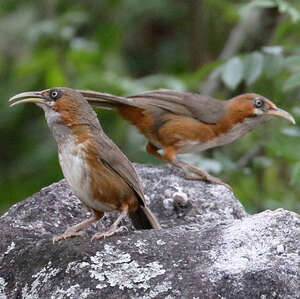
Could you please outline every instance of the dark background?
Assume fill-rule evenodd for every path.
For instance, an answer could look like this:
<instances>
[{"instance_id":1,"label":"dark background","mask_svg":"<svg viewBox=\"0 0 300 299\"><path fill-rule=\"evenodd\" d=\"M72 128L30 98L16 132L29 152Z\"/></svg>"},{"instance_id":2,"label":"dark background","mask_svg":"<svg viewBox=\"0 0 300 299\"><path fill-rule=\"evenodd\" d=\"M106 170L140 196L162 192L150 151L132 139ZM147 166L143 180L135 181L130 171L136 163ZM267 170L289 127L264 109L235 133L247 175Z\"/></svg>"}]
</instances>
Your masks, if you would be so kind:
<instances>
[{"instance_id":1,"label":"dark background","mask_svg":"<svg viewBox=\"0 0 300 299\"><path fill-rule=\"evenodd\" d=\"M81 89L91 89L123 95L127 95L156 88L166 88L210 94L217 98L226 99L238 94L250 91L262 94L292 114L300 122L299 88L300 84L300 1L268 0L253 1L219 0L122 0L82 1L44 0L34 1L0 0L0 179L0 214L10 206L62 177L57 158L56 146L45 123L42 111L33 105L21 105L12 109L8 107L7 98L22 91L40 90L56 86L66 86ZM250 212L281 207L300 212L300 160L300 128L279 119L275 119L230 145L195 155L183 155L186 159L220 177L232 186L236 195ZM145 140L134 128L111 112L99 110L99 119L105 131L134 162L158 164L158 160L145 153Z\"/></svg>"}]
</instances>

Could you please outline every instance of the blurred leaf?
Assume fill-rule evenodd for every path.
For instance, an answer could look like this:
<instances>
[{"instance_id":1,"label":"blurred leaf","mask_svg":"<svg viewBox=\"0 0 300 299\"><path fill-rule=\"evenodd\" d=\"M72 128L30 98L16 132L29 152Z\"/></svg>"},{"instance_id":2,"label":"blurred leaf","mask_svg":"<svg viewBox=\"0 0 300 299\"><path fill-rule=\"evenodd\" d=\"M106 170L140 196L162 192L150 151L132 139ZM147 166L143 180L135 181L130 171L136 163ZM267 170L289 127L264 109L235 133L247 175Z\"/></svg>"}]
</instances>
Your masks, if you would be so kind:
<instances>
[{"instance_id":1,"label":"blurred leaf","mask_svg":"<svg viewBox=\"0 0 300 299\"><path fill-rule=\"evenodd\" d=\"M295 88L300 86L300 73L295 73L297 74L294 74L287 79L284 84L283 89L286 91L288 91Z\"/></svg>"},{"instance_id":2,"label":"blurred leaf","mask_svg":"<svg viewBox=\"0 0 300 299\"><path fill-rule=\"evenodd\" d=\"M224 64L220 66L213 70L211 74L210 73L210 78L215 80L219 77L222 76L222 75L224 71Z\"/></svg>"},{"instance_id":3,"label":"blurred leaf","mask_svg":"<svg viewBox=\"0 0 300 299\"><path fill-rule=\"evenodd\" d=\"M285 58L285 64L287 65L294 66L296 63L296 65L300 65L300 55L292 55Z\"/></svg>"},{"instance_id":4,"label":"blurred leaf","mask_svg":"<svg viewBox=\"0 0 300 299\"><path fill-rule=\"evenodd\" d=\"M84 24L89 22L89 16L88 12L81 10L82 11L76 10L72 11L68 11L64 14L63 14L61 19L60 21L64 24L72 25L72 28L81 26Z\"/></svg>"},{"instance_id":5,"label":"blurred leaf","mask_svg":"<svg viewBox=\"0 0 300 299\"><path fill-rule=\"evenodd\" d=\"M295 127L287 127L283 129L282 130L281 132L286 135L288 136L295 137L300 137L300 128L297 126L293 126Z\"/></svg>"},{"instance_id":6,"label":"blurred leaf","mask_svg":"<svg viewBox=\"0 0 300 299\"><path fill-rule=\"evenodd\" d=\"M294 71L300 71L300 55L293 55L286 57L284 60L284 64L289 70Z\"/></svg>"},{"instance_id":7,"label":"blurred leaf","mask_svg":"<svg viewBox=\"0 0 300 299\"><path fill-rule=\"evenodd\" d=\"M216 159L222 166L222 168L220 169L228 171L234 170L236 169L236 165L235 161L233 161L230 157L226 155L221 151L215 151L213 155L214 159Z\"/></svg>"},{"instance_id":8,"label":"blurred leaf","mask_svg":"<svg viewBox=\"0 0 300 299\"><path fill-rule=\"evenodd\" d=\"M284 60L282 56L280 55L272 55L268 54L264 56L264 73L269 77L273 77L280 73L284 65Z\"/></svg>"},{"instance_id":9,"label":"blurred leaf","mask_svg":"<svg viewBox=\"0 0 300 299\"><path fill-rule=\"evenodd\" d=\"M278 4L279 11L282 13L285 13L289 15L294 23L298 22L300 19L300 14L299 10L298 10L285 0L277 0Z\"/></svg>"},{"instance_id":10,"label":"blurred leaf","mask_svg":"<svg viewBox=\"0 0 300 299\"><path fill-rule=\"evenodd\" d=\"M19 52L21 53L24 48L29 48L25 40L26 34L24 31L24 29L30 28L36 17L34 13L35 9L29 6L25 9L22 5L18 5L16 10L6 15L1 14L0 25L0 34L1 38L0 51L4 51L8 50L12 52L12 53ZM0 6L0 13L1 11L1 4Z\"/></svg>"},{"instance_id":11,"label":"blurred leaf","mask_svg":"<svg viewBox=\"0 0 300 299\"><path fill-rule=\"evenodd\" d=\"M198 89L199 87L199 83L210 71L210 76L214 76L215 75L215 71L218 69L222 62L223 61L218 60L210 63L208 63L200 67L196 72L183 74L182 77L183 81L188 85L189 88L191 85L192 89L195 85ZM218 73L221 74L221 72Z\"/></svg>"},{"instance_id":12,"label":"blurred leaf","mask_svg":"<svg viewBox=\"0 0 300 299\"><path fill-rule=\"evenodd\" d=\"M273 163L273 159L270 158L265 156L257 156L259 157L255 157L253 160L255 166L263 168L270 167Z\"/></svg>"},{"instance_id":13,"label":"blurred leaf","mask_svg":"<svg viewBox=\"0 0 300 299\"><path fill-rule=\"evenodd\" d=\"M244 77L246 81L247 85L252 85L261 74L263 69L263 56L262 54L258 52L254 52L254 53L248 55L244 57L243 62L244 60Z\"/></svg>"},{"instance_id":14,"label":"blurred leaf","mask_svg":"<svg viewBox=\"0 0 300 299\"><path fill-rule=\"evenodd\" d=\"M221 172L223 167L221 162L214 158L214 159L205 158L198 154L186 154L182 155L179 155L181 159L188 163L193 165L197 167L201 167L203 170L217 174Z\"/></svg>"},{"instance_id":15,"label":"blurred leaf","mask_svg":"<svg viewBox=\"0 0 300 299\"><path fill-rule=\"evenodd\" d=\"M222 74L222 79L226 86L227 86L231 89L234 90L242 80L243 76L244 68L242 60L238 57L235 57L231 59L224 65L224 68Z\"/></svg>"},{"instance_id":16,"label":"blurred leaf","mask_svg":"<svg viewBox=\"0 0 300 299\"><path fill-rule=\"evenodd\" d=\"M138 83L142 83L144 86L145 90L157 89L162 88L173 89L181 91L185 91L185 86L183 82L175 77L168 75L164 75L160 74L162 75L154 75L145 77L142 79L138 80Z\"/></svg>"},{"instance_id":17,"label":"blurred leaf","mask_svg":"<svg viewBox=\"0 0 300 299\"><path fill-rule=\"evenodd\" d=\"M70 46L71 49L79 51L93 52L98 51L98 48L96 43L86 40L88 39L79 38L76 38L72 39Z\"/></svg>"},{"instance_id":18,"label":"blurred leaf","mask_svg":"<svg viewBox=\"0 0 300 299\"><path fill-rule=\"evenodd\" d=\"M300 107L298 106L295 107L294 106L292 110L293 114L294 114L299 117L300 117Z\"/></svg>"},{"instance_id":19,"label":"blurred leaf","mask_svg":"<svg viewBox=\"0 0 300 299\"><path fill-rule=\"evenodd\" d=\"M28 33L28 37L32 40L30 41L34 42L38 41L39 38L54 35L57 31L58 23L53 20L45 20L34 24L29 28Z\"/></svg>"},{"instance_id":20,"label":"blurred leaf","mask_svg":"<svg viewBox=\"0 0 300 299\"><path fill-rule=\"evenodd\" d=\"M247 4L243 7L243 11L244 13L250 11L248 10L257 7L262 7L266 8L277 7L281 13L285 13L289 15L289 16L293 22L298 22L300 19L300 14L298 9L293 6L286 0L254 0Z\"/></svg>"},{"instance_id":21,"label":"blurred leaf","mask_svg":"<svg viewBox=\"0 0 300 299\"><path fill-rule=\"evenodd\" d=\"M264 46L262 49L262 50L264 53L276 56L278 56L282 55L283 51L283 47L281 46Z\"/></svg>"}]
</instances>

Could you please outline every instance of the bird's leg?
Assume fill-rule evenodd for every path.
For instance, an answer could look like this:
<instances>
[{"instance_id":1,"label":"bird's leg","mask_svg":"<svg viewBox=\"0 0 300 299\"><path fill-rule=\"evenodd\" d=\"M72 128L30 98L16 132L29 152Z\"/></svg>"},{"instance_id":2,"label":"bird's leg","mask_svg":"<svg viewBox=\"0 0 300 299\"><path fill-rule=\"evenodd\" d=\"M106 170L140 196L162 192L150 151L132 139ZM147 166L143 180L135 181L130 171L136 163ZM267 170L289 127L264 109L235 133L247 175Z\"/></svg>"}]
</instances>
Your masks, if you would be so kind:
<instances>
[{"instance_id":1,"label":"bird's leg","mask_svg":"<svg viewBox=\"0 0 300 299\"><path fill-rule=\"evenodd\" d=\"M68 228L67 229L62 235L57 236L53 237L53 243L55 243L61 240L64 240L71 237L79 236L83 236L85 234L82 232L78 232L81 230L87 227L96 222L103 217L104 213L102 212L93 211L94 213L93 217L90 218L81 222L78 224Z\"/></svg>"},{"instance_id":2,"label":"bird's leg","mask_svg":"<svg viewBox=\"0 0 300 299\"><path fill-rule=\"evenodd\" d=\"M178 159L176 156L176 151L179 149L173 146L169 146L164 148L164 152L162 155L158 152L158 148L153 145L150 143L147 144L147 149L148 153L152 154L160 159L172 164L173 165L184 170L186 175L187 180L188 179L198 180L200 179L205 180L212 183L223 185L232 190L232 188L221 180L220 179L213 176L204 171Z\"/></svg>"},{"instance_id":3,"label":"bird's leg","mask_svg":"<svg viewBox=\"0 0 300 299\"><path fill-rule=\"evenodd\" d=\"M178 160L176 160L176 149L173 147L164 147L164 152L162 155L157 151L160 149L151 143L149 141L146 146L146 149L148 153L158 158L159 159L171 164L184 170L185 168L187 168L182 165L180 165L180 161ZM183 162L182 162L183 164L185 163Z\"/></svg>"},{"instance_id":4,"label":"bird's leg","mask_svg":"<svg viewBox=\"0 0 300 299\"><path fill-rule=\"evenodd\" d=\"M150 142L148 142L146 146L146 151L150 154L161 160L162 160L166 161L162 155L158 152L159 148L155 146L155 145Z\"/></svg>"},{"instance_id":5,"label":"bird's leg","mask_svg":"<svg viewBox=\"0 0 300 299\"><path fill-rule=\"evenodd\" d=\"M175 165L178 167L189 170L191 172L186 172L186 178L188 179L195 180L202 179L212 183L223 185L232 191L232 190L231 186L230 186L218 178L211 175L205 171L195 167L183 161L176 158L173 162L173 165Z\"/></svg>"},{"instance_id":6,"label":"bird's leg","mask_svg":"<svg viewBox=\"0 0 300 299\"><path fill-rule=\"evenodd\" d=\"M154 156L163 161L171 164L175 166L181 168L185 168L181 166L175 161L176 159L176 152L177 148L173 147L174 146L164 147L164 152L165 153L161 154L158 152L159 148L154 145L150 142L148 142L146 146L146 149L148 153Z\"/></svg>"},{"instance_id":7,"label":"bird's leg","mask_svg":"<svg viewBox=\"0 0 300 299\"><path fill-rule=\"evenodd\" d=\"M92 240L97 239L103 238L114 235L116 233L121 231L125 229L128 229L124 226L118 227L118 225L123 218L127 216L128 212L128 205L124 205L121 213L116 220L107 231L100 232L95 234L92 238Z\"/></svg>"}]
</instances>

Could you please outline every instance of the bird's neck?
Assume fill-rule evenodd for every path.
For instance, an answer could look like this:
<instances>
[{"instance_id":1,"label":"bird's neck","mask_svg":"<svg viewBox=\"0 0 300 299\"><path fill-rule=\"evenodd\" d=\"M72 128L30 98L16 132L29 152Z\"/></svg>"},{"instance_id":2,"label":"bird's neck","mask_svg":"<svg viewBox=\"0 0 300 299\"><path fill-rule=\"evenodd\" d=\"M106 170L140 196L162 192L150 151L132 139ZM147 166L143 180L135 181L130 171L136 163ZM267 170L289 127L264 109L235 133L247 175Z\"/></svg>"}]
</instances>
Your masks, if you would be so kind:
<instances>
[{"instance_id":1,"label":"bird's neck","mask_svg":"<svg viewBox=\"0 0 300 299\"><path fill-rule=\"evenodd\" d=\"M219 121L215 126L215 131L220 145L230 143L237 139L241 137L261 124L271 118L269 115L265 115L253 116L246 111L235 109L231 109L224 118Z\"/></svg>"},{"instance_id":2,"label":"bird's neck","mask_svg":"<svg viewBox=\"0 0 300 299\"><path fill-rule=\"evenodd\" d=\"M250 118L246 118L241 122L230 123L230 129L226 131L224 131L218 135L218 145L222 145L230 143L241 137L247 133L252 130L263 122L264 122L270 119L270 117L266 115L262 116L261 116Z\"/></svg>"},{"instance_id":3,"label":"bird's neck","mask_svg":"<svg viewBox=\"0 0 300 299\"><path fill-rule=\"evenodd\" d=\"M45 110L45 116L47 123L58 146L59 147L65 146L71 139L73 144L79 144L83 143L92 138L92 131L90 125L86 123L71 121L73 122L66 123L59 113L51 109L47 109L49 110Z\"/></svg>"},{"instance_id":4,"label":"bird's neck","mask_svg":"<svg viewBox=\"0 0 300 299\"><path fill-rule=\"evenodd\" d=\"M90 126L83 124L81 125L75 125L71 127L68 127L64 125L59 125L53 126L51 130L59 148L65 146L69 146L71 145L75 147L78 146L85 144L93 140L94 140L91 130Z\"/></svg>"}]
</instances>

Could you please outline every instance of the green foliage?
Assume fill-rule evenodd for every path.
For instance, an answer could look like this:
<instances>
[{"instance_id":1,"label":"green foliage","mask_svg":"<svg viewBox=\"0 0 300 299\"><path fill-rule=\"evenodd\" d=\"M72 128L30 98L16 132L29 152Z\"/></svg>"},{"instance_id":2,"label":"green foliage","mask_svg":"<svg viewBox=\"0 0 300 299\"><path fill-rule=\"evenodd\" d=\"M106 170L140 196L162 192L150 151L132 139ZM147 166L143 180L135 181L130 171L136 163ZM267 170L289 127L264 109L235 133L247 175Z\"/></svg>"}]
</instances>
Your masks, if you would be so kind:
<instances>
[{"instance_id":1,"label":"green foliage","mask_svg":"<svg viewBox=\"0 0 300 299\"><path fill-rule=\"evenodd\" d=\"M281 72L284 65L289 65L285 62L289 59L282 56L282 48L277 46L273 47L266 47L261 50L263 51L255 51L251 53L237 56L231 58L223 64L214 70L215 74L214 78L220 77L227 88L234 91L241 83L245 83L246 87L250 87L257 81L260 76L264 75L273 78ZM297 86L296 82L293 78L297 75L295 74L286 79L285 88L291 89ZM295 56L294 58L295 62L298 63Z\"/></svg>"},{"instance_id":2,"label":"green foliage","mask_svg":"<svg viewBox=\"0 0 300 299\"><path fill-rule=\"evenodd\" d=\"M242 8L247 11L252 8L261 7L268 8L277 7L279 11L283 14L287 14L291 19L294 22L298 22L300 19L300 13L298 9L287 1L288 0L255 0Z\"/></svg>"},{"instance_id":3,"label":"green foliage","mask_svg":"<svg viewBox=\"0 0 300 299\"><path fill-rule=\"evenodd\" d=\"M166 88L199 92L208 78L221 79L223 85L216 91L215 96L224 99L243 92L258 92L271 99L279 106L289 111L300 121L299 90L300 84L299 1L273 0L262 0L249 2L228 0L198 1L153 0L142 2L138 0L70 1L25 1L9 0L0 4L0 86L1 90L0 113L0 135L2 140L0 150L0 213L16 202L62 177L57 159L56 146L47 128L41 111L30 105L8 108L7 99L18 92L32 90L39 90L55 86L67 86L82 89L93 89L122 95L126 95L156 88ZM194 156L192 162L215 173L233 186L235 193L250 212L279 207L300 211L300 188L298 183L300 179L300 129L277 119L230 145ZM247 50L247 46L235 56L225 61L217 59L233 28L244 15L262 7L278 8L282 16L270 43L261 48ZM159 163L144 152L145 140L133 127L110 111L98 110L99 118L106 133L116 142L132 161L144 163Z\"/></svg>"},{"instance_id":4,"label":"green foliage","mask_svg":"<svg viewBox=\"0 0 300 299\"><path fill-rule=\"evenodd\" d=\"M238 84L242 81L244 72L244 65L240 57L235 57L233 58L232 58L226 63L222 66L222 71L221 75L223 81L226 86L233 90L237 88Z\"/></svg>"}]
</instances>

